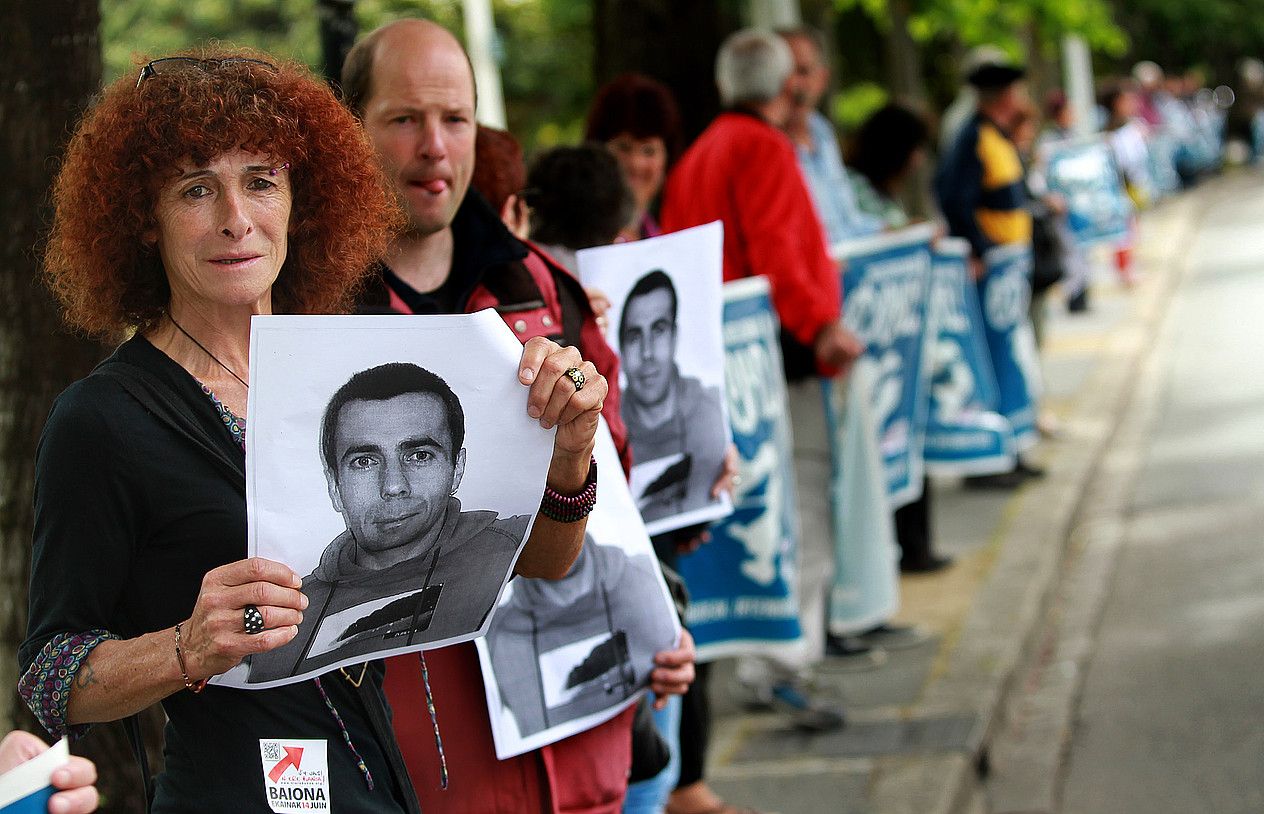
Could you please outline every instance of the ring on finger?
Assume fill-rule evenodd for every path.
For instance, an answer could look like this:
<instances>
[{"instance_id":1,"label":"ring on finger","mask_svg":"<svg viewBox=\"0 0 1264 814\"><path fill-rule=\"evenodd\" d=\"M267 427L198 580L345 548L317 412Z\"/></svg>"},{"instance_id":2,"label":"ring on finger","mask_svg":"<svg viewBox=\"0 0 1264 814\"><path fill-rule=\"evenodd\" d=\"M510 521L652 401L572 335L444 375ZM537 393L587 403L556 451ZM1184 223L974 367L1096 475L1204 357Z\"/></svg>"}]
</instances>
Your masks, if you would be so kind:
<instances>
[{"instance_id":1,"label":"ring on finger","mask_svg":"<svg viewBox=\"0 0 1264 814\"><path fill-rule=\"evenodd\" d=\"M571 367L564 372L564 375L570 379L574 386L575 391L578 392L584 388L586 381L586 376L580 368L576 367Z\"/></svg>"},{"instance_id":2,"label":"ring on finger","mask_svg":"<svg viewBox=\"0 0 1264 814\"><path fill-rule=\"evenodd\" d=\"M264 631L264 619L262 614L258 607L254 605L248 605L243 608L243 625L245 633L253 635Z\"/></svg>"}]
</instances>

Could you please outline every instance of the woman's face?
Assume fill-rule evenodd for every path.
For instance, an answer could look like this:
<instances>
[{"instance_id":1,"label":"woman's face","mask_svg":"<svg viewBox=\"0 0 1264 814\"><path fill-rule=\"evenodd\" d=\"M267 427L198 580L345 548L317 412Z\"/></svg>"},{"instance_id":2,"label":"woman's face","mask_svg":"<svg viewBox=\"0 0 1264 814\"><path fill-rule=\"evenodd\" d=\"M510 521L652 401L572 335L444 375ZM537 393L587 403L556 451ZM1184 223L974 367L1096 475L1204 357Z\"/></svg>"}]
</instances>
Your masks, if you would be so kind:
<instances>
[{"instance_id":1,"label":"woman's face","mask_svg":"<svg viewBox=\"0 0 1264 814\"><path fill-rule=\"evenodd\" d=\"M607 142L607 146L617 159L626 181L633 195L638 212L647 209L663 185L667 162L667 153L665 143L661 137L637 138L627 133L623 133Z\"/></svg>"},{"instance_id":2,"label":"woman's face","mask_svg":"<svg viewBox=\"0 0 1264 814\"><path fill-rule=\"evenodd\" d=\"M271 289L286 258L288 228L292 199L288 168L268 156L239 150L220 155L204 166L181 163L178 176L166 182L159 191L155 208L156 229L146 236L156 244L171 287L172 303L200 307L249 307L269 311Z\"/></svg>"}]
</instances>

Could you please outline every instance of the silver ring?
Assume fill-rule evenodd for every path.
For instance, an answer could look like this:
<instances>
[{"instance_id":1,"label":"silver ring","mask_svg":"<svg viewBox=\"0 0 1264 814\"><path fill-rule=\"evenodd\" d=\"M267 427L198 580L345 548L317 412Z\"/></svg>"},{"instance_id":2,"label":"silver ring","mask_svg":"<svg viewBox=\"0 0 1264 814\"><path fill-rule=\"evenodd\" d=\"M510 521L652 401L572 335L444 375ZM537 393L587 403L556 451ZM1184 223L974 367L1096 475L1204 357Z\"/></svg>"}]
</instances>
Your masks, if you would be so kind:
<instances>
[{"instance_id":1,"label":"silver ring","mask_svg":"<svg viewBox=\"0 0 1264 814\"><path fill-rule=\"evenodd\" d=\"M246 605L243 610L243 624L245 633L250 634L257 634L264 631L264 619L262 614L258 607L253 605Z\"/></svg>"},{"instance_id":2,"label":"silver ring","mask_svg":"<svg viewBox=\"0 0 1264 814\"><path fill-rule=\"evenodd\" d=\"M566 370L564 374L572 381L576 392L582 390L586 382L586 377L582 370L577 367L573 367Z\"/></svg>"}]
</instances>

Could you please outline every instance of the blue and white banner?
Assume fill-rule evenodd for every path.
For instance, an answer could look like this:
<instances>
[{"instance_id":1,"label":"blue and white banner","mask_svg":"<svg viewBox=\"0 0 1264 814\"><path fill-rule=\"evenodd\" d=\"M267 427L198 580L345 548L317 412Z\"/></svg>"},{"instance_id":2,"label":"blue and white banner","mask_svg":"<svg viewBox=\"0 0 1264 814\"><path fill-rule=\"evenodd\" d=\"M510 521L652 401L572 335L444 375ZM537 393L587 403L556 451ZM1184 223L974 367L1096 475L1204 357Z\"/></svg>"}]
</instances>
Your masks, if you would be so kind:
<instances>
[{"instance_id":1,"label":"blue and white banner","mask_svg":"<svg viewBox=\"0 0 1264 814\"><path fill-rule=\"evenodd\" d=\"M1083 139L1069 139L1050 143L1042 148L1048 191L1062 196L1068 205L1067 219L1070 230L1077 244L1084 247L1102 244L1115 244L1126 238L1133 207L1122 186L1110 147L1099 135Z\"/></svg>"},{"instance_id":2,"label":"blue and white banner","mask_svg":"<svg viewBox=\"0 0 1264 814\"><path fill-rule=\"evenodd\" d=\"M711 541L679 560L679 571L686 581L691 597L686 620L702 662L740 654L767 652L768 646L791 644L800 638L796 584L797 521L787 400L777 327L767 279L760 277L730 282L724 286L723 334L725 349L725 377L730 425L739 455L740 482L735 487L733 514L711 526Z\"/></svg>"},{"instance_id":3,"label":"blue and white banner","mask_svg":"<svg viewBox=\"0 0 1264 814\"><path fill-rule=\"evenodd\" d=\"M998 388L997 411L1011 424L1016 451L1021 451L1035 444L1038 438L1035 422L1041 383L1038 353L1029 314L1031 287L1032 254L1030 244L1007 244L992 249L984 258L986 270L979 287L987 343Z\"/></svg>"},{"instance_id":4,"label":"blue and white banner","mask_svg":"<svg viewBox=\"0 0 1264 814\"><path fill-rule=\"evenodd\" d=\"M926 355L930 389L930 406L923 448L926 471L939 475L982 475L1010 471L1016 462L1013 435L1009 422L994 411L999 398L975 283L968 278L967 261L970 250L968 242L957 237L936 241L933 258Z\"/></svg>"},{"instance_id":5,"label":"blue and white banner","mask_svg":"<svg viewBox=\"0 0 1264 814\"><path fill-rule=\"evenodd\" d=\"M873 407L875 390L880 384L878 368L861 360L844 380L829 380L824 386L831 461L830 493L835 546L835 565L828 620L830 633L841 636L857 635L892 619L899 609L899 554L892 511L886 498L884 458L878 446L879 423Z\"/></svg>"},{"instance_id":6,"label":"blue and white banner","mask_svg":"<svg viewBox=\"0 0 1264 814\"><path fill-rule=\"evenodd\" d=\"M866 344L865 354L856 364L870 367L873 380L870 408L878 430L878 444L882 457L890 508L894 509L917 500L921 496L923 469L921 450L927 407L927 392L922 359L930 278L932 225L923 224L869 238L837 244L831 251L832 257L845 263L843 274L844 324ZM845 385L833 382L827 384L827 390Z\"/></svg>"}]
</instances>

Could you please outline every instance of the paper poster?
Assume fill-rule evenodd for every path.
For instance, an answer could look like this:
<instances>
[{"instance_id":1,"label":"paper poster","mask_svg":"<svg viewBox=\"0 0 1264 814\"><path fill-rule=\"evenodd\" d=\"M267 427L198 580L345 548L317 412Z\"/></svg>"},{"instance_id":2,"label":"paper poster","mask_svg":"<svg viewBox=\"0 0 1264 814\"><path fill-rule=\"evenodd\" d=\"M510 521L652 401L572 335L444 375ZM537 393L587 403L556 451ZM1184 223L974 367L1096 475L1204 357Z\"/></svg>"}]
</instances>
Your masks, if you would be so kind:
<instances>
[{"instance_id":1,"label":"paper poster","mask_svg":"<svg viewBox=\"0 0 1264 814\"><path fill-rule=\"evenodd\" d=\"M899 551L896 540L893 515L886 498L884 457L878 443L880 425L873 409L875 388L880 385L876 367L858 363L847 377L824 385L831 460L830 494L835 544L835 566L829 606L829 632L842 636L858 635L893 618L899 609Z\"/></svg>"},{"instance_id":2,"label":"paper poster","mask_svg":"<svg viewBox=\"0 0 1264 814\"><path fill-rule=\"evenodd\" d=\"M956 237L936 241L933 258L926 356L930 393L928 424L923 444L923 455L927 471L932 474L960 476L1003 473L1012 469L1017 458L1010 423L995 411L999 398L976 287L968 276L969 243Z\"/></svg>"},{"instance_id":3,"label":"paper poster","mask_svg":"<svg viewBox=\"0 0 1264 814\"><path fill-rule=\"evenodd\" d=\"M691 591L687 622L695 641L699 662L736 655L766 652L768 647L792 643L800 639L796 585L797 519L789 417L776 318L766 277L733 281L724 286L725 374L729 416L739 460L740 479L734 490L734 513L710 527L711 541L678 560L678 569Z\"/></svg>"},{"instance_id":4,"label":"paper poster","mask_svg":"<svg viewBox=\"0 0 1264 814\"><path fill-rule=\"evenodd\" d=\"M998 389L997 410L1011 425L1016 451L1021 452L1039 441L1035 423L1037 402L1040 396L1041 378L1039 358L1029 314L1032 256L1030 244L1009 244L993 248L984 258L986 273L978 285L988 347Z\"/></svg>"},{"instance_id":5,"label":"paper poster","mask_svg":"<svg viewBox=\"0 0 1264 814\"><path fill-rule=\"evenodd\" d=\"M1132 203L1123 189L1110 147L1100 135L1088 138L1051 142L1042 148L1048 192L1060 195L1067 204L1067 224L1076 243L1083 247L1105 244L1114 245L1125 239L1133 213Z\"/></svg>"},{"instance_id":6,"label":"paper poster","mask_svg":"<svg viewBox=\"0 0 1264 814\"><path fill-rule=\"evenodd\" d=\"M680 635L679 622L648 537L622 473L614 445L603 420L595 452L599 473L597 505L589 516L583 550L566 576L559 580L515 578L506 589L485 637L476 640L497 755L500 760L535 749L603 723L636 701L647 686L655 653L675 647Z\"/></svg>"},{"instance_id":7,"label":"paper poster","mask_svg":"<svg viewBox=\"0 0 1264 814\"><path fill-rule=\"evenodd\" d=\"M922 359L930 278L932 225L924 224L860 240L842 243L831 249L834 256L845 263L843 278L843 323L865 343L865 352L856 366L868 368L873 381L870 410L878 431L878 444L882 457L889 503L892 510L917 500L921 495L923 476L921 451L928 399ZM827 391L847 385L846 380L828 380ZM843 425L841 417L835 416L837 428Z\"/></svg>"},{"instance_id":8,"label":"paper poster","mask_svg":"<svg viewBox=\"0 0 1264 814\"><path fill-rule=\"evenodd\" d=\"M247 488L249 554L284 562L301 575L309 603L297 637L281 648L255 656L213 681L231 686L262 688L298 681L344 665L464 641L481 634L533 523L551 458L553 435L526 415L527 389L516 378L522 347L494 310L467 316L266 316L252 319Z\"/></svg>"},{"instance_id":9,"label":"paper poster","mask_svg":"<svg viewBox=\"0 0 1264 814\"><path fill-rule=\"evenodd\" d=\"M718 222L655 238L583 250L576 255L581 279L586 287L599 290L609 298L608 339L621 358L621 409L634 458L630 488L651 535L717 519L732 512L729 497L711 498L711 489L721 472L730 437L724 394L724 347L721 333L722 225Z\"/></svg>"},{"instance_id":10,"label":"paper poster","mask_svg":"<svg viewBox=\"0 0 1264 814\"><path fill-rule=\"evenodd\" d=\"M55 790L51 784L51 776L54 771L66 765L70 757L67 739L62 738L45 751L0 775L0 814L46 814L50 799Z\"/></svg>"}]
</instances>

